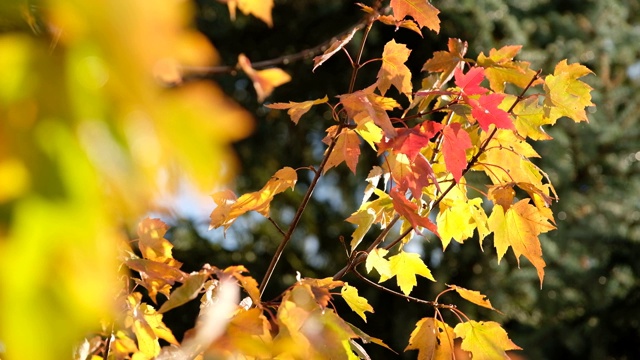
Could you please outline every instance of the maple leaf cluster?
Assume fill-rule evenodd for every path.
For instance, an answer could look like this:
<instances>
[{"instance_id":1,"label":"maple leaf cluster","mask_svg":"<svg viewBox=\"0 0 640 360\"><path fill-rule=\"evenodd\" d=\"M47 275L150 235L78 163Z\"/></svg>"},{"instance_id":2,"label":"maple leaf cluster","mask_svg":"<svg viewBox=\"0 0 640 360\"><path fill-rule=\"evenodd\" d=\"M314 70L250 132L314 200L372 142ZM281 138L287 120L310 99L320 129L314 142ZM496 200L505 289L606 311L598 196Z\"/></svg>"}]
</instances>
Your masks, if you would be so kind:
<instances>
[{"instance_id":1,"label":"maple leaf cluster","mask_svg":"<svg viewBox=\"0 0 640 360\"><path fill-rule=\"evenodd\" d=\"M242 265L221 269L207 265L197 272L185 274L171 254L171 244L163 237L168 227L159 220L146 219L140 224L138 244L141 257L128 250L122 262L140 275L135 284L146 289L153 303L161 293L166 299L158 310L142 302L138 292L130 292L123 295L127 315L113 343L123 357L139 353L147 357L167 358L179 350L190 356L212 355L225 357L241 354L249 358L369 358L361 344L372 342L387 348L383 341L370 336L342 319L334 309L333 299L339 297L366 322L366 314L375 311L355 287L340 279L350 271L374 287L432 307L436 315L419 320L405 350L418 350L420 359L450 359L454 350L454 339L461 339L461 349L476 358L506 358L507 351L520 349L497 322L471 320L453 305L439 304L440 295L453 291L472 304L497 311L482 293L450 284L433 302L410 297L420 277L436 281L420 254L407 251L406 246L417 235L438 237L445 251L452 240L462 244L476 235L481 247L490 235L500 261L511 247L518 264L522 255L536 268L542 286L545 266L539 236L556 228L550 205L557 197L547 175L530 160L539 156L528 141L551 140L543 128L564 116L578 122L587 120L584 108L591 105L590 87L579 79L591 72L584 66L561 61L551 75L544 76L530 68L530 63L514 60L521 47L509 45L471 59L466 58L467 43L459 39L449 39L447 50L435 52L422 68L425 74L419 89L414 88L414 75L405 64L412 50L392 39L385 45L379 60L380 66L375 82L360 90L353 88L343 94L298 102L267 104L268 109L286 110L295 125L314 106L330 106L335 122L326 128L326 151L321 165L302 170L285 167L277 171L260 190L239 196L228 190L214 193L210 227L228 229L238 217L253 210L270 219L270 203L282 192L295 189L299 171L313 170L314 178L287 233L279 229L284 237L261 284L256 282ZM356 175L361 152L374 151L380 162L367 171L366 186L360 207L345 220L354 224L345 267L333 277L314 279L300 277L274 301L264 302L261 295L319 179L329 170L344 163ZM391 13L361 5L369 17L368 26L351 30L314 59L313 71L348 46L358 31L368 31L375 22L420 32L424 27L439 32L438 11L426 0L390 0ZM179 345L162 322L162 314L200 296L202 305L198 325ZM260 102L266 99L275 87L288 82L291 77L278 68L255 70L246 56L239 55L238 66L253 82ZM228 1L229 7L267 19L250 1ZM460 322L453 328L444 320L443 309L453 313ZM375 225L380 231L374 241L367 238ZM382 284L394 278L399 292ZM165 339L174 348L159 348L158 339ZM226 311L211 309L216 300ZM236 301L241 290L247 295L242 302ZM368 277L356 269L363 263ZM478 174L470 185L469 172Z\"/></svg>"}]
</instances>

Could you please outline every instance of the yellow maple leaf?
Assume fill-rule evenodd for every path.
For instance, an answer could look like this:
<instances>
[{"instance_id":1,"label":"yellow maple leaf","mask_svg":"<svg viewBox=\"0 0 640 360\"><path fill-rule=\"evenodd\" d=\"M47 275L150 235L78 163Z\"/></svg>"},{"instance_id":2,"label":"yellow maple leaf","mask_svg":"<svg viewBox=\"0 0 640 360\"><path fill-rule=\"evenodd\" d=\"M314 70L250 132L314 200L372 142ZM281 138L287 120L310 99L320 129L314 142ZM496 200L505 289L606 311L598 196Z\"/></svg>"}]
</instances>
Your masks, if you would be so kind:
<instances>
[{"instance_id":1,"label":"yellow maple leaf","mask_svg":"<svg viewBox=\"0 0 640 360\"><path fill-rule=\"evenodd\" d=\"M542 249L538 238L539 234L547 232L555 228L543 214L534 206L529 203L529 199L523 199L513 205L505 211L501 205L495 205L491 214L488 220L489 228L494 234L494 245L497 251L498 259L498 263L502 259L508 248L512 248L519 265L519 258L522 254L533 264L537 271L541 285L544 277L544 268L546 265L542 257Z\"/></svg>"},{"instance_id":2,"label":"yellow maple leaf","mask_svg":"<svg viewBox=\"0 0 640 360\"><path fill-rule=\"evenodd\" d=\"M513 110L513 114L515 119L515 126L519 135L523 137L528 137L534 140L550 140L553 138L546 133L542 127L544 125L552 124L556 121L551 120L545 113L544 107L539 103L537 98L534 97L518 102Z\"/></svg>"},{"instance_id":3,"label":"yellow maple leaf","mask_svg":"<svg viewBox=\"0 0 640 360\"><path fill-rule=\"evenodd\" d=\"M355 312L366 322L366 317L365 312L369 312L373 313L375 311L372 307L368 302L366 298L359 296L358 289L352 286L348 285L348 283L344 283L344 285L341 289L341 294L343 298L350 308Z\"/></svg>"},{"instance_id":4,"label":"yellow maple leaf","mask_svg":"<svg viewBox=\"0 0 640 360\"><path fill-rule=\"evenodd\" d=\"M272 109L280 109L278 110L288 109L287 113L295 124L298 124L299 120L301 116L308 112L312 106L328 102L328 98L325 94L325 97L320 99L312 100L301 102L277 103L272 103L265 106Z\"/></svg>"},{"instance_id":5,"label":"yellow maple leaf","mask_svg":"<svg viewBox=\"0 0 640 360\"><path fill-rule=\"evenodd\" d=\"M494 310L500 312L492 306L487 296L482 294L478 291L470 290L454 285L448 285L448 287L454 289L462 298L475 304L486 308Z\"/></svg>"},{"instance_id":6,"label":"yellow maple leaf","mask_svg":"<svg viewBox=\"0 0 640 360\"><path fill-rule=\"evenodd\" d=\"M432 281L435 281L430 271L418 254L402 251L397 254L389 258L389 264L391 276L396 276L397 283L401 290L407 296L417 284L416 275L420 275ZM380 282L386 281L389 278L381 276Z\"/></svg>"},{"instance_id":7,"label":"yellow maple leaf","mask_svg":"<svg viewBox=\"0 0 640 360\"><path fill-rule=\"evenodd\" d=\"M568 64L566 59L556 65L553 75L545 76L544 85L546 96L544 103L546 115L554 122L559 118L563 116L567 116L576 122L588 121L585 110L586 107L595 105L591 101L591 87L578 79L593 72L586 67L576 63L572 64Z\"/></svg>"},{"instance_id":8,"label":"yellow maple leaf","mask_svg":"<svg viewBox=\"0 0 640 360\"><path fill-rule=\"evenodd\" d=\"M324 168L324 172L344 162L355 175L356 169L360 154L360 140L355 130L349 129L345 129L339 134L334 147L328 159Z\"/></svg>"},{"instance_id":9,"label":"yellow maple leaf","mask_svg":"<svg viewBox=\"0 0 640 360\"><path fill-rule=\"evenodd\" d=\"M261 102L272 93L275 87L279 86L290 81L291 79L290 75L278 68L273 68L262 70L254 70L250 61L244 54L240 54L238 58L238 65L247 76L252 80L254 88L256 91L259 103Z\"/></svg>"},{"instance_id":10,"label":"yellow maple leaf","mask_svg":"<svg viewBox=\"0 0 640 360\"><path fill-rule=\"evenodd\" d=\"M390 263L385 257L388 252L388 250L381 248L377 248L372 250L367 257L365 264L368 274L374 269L379 273L380 277L379 282L382 282L392 277L393 275L391 271Z\"/></svg>"},{"instance_id":11,"label":"yellow maple leaf","mask_svg":"<svg viewBox=\"0 0 640 360\"><path fill-rule=\"evenodd\" d=\"M450 360L454 358L453 354L454 348L453 339L455 338L453 329L449 325L434 318L423 318L417 322L415 327L410 336L409 343L405 350L418 350L418 360Z\"/></svg>"},{"instance_id":12,"label":"yellow maple leaf","mask_svg":"<svg viewBox=\"0 0 640 360\"><path fill-rule=\"evenodd\" d=\"M485 69L485 76L489 81L491 89L496 92L504 92L506 83L511 83L521 88L525 88L536 75L536 72L529 68L530 63L522 61L512 61L520 50L522 46L518 45L505 46L499 49L491 49L488 57L482 52L478 57L477 64ZM539 79L530 85L535 85L541 82Z\"/></svg>"},{"instance_id":13,"label":"yellow maple leaf","mask_svg":"<svg viewBox=\"0 0 640 360\"><path fill-rule=\"evenodd\" d=\"M473 360L485 360L506 359L510 358L506 355L506 350L521 350L521 348L512 342L509 338L506 332L498 323L490 321L486 322L469 321L460 323L453 329L456 336L462 338L461 349L471 352Z\"/></svg>"},{"instance_id":14,"label":"yellow maple leaf","mask_svg":"<svg viewBox=\"0 0 640 360\"><path fill-rule=\"evenodd\" d=\"M289 188L293 189L297 180L297 172L292 168L286 167L277 171L264 186L261 190L243 195L234 201L228 191L219 192L212 195L218 206L213 211L210 216L211 219L210 228L217 228L223 225L227 229L235 220L238 217L249 211L256 211L266 217L269 217L270 204L274 196L284 191Z\"/></svg>"},{"instance_id":15,"label":"yellow maple leaf","mask_svg":"<svg viewBox=\"0 0 640 360\"><path fill-rule=\"evenodd\" d=\"M159 219L144 218L138 225L138 245L143 257L150 260L163 263L175 267L179 267L181 264L172 257L172 250L173 246L168 240L164 239L164 235L169 228L166 224Z\"/></svg>"},{"instance_id":16,"label":"yellow maple leaf","mask_svg":"<svg viewBox=\"0 0 640 360\"><path fill-rule=\"evenodd\" d=\"M377 86L383 96L392 84L398 91L406 96L411 102L412 98L411 70L404 64L408 59L411 52L405 45L396 43L395 40L391 40L384 47L382 58L382 65L377 75Z\"/></svg>"}]
</instances>

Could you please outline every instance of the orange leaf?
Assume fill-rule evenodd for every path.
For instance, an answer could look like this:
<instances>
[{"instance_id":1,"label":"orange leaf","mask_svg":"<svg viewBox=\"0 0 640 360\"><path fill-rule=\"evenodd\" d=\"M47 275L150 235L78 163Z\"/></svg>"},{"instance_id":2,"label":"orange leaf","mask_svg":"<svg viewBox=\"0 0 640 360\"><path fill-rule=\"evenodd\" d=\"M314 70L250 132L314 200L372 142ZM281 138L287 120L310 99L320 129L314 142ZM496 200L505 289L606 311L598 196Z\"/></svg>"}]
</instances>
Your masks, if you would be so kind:
<instances>
[{"instance_id":1,"label":"orange leaf","mask_svg":"<svg viewBox=\"0 0 640 360\"><path fill-rule=\"evenodd\" d=\"M465 130L461 128L461 124L457 123L452 123L445 126L443 130L444 139L443 140L442 150L446 167L452 174L456 182L459 182L462 175L467 166L466 150L472 147L471 139L469 135Z\"/></svg>"},{"instance_id":2,"label":"orange leaf","mask_svg":"<svg viewBox=\"0 0 640 360\"><path fill-rule=\"evenodd\" d=\"M461 349L471 352L473 360L484 360L509 359L505 350L521 350L521 348L512 342L508 337L507 333L498 323L490 321L486 322L478 322L471 320L466 322L460 323L453 329L456 336L462 338Z\"/></svg>"},{"instance_id":3,"label":"orange leaf","mask_svg":"<svg viewBox=\"0 0 640 360\"><path fill-rule=\"evenodd\" d=\"M375 85L368 87L368 88L339 96L341 102L350 118L362 122L364 122L370 119L383 130L385 135L390 138L396 137L397 133L386 111L391 110L401 106L393 99L384 97L374 94Z\"/></svg>"},{"instance_id":4,"label":"orange leaf","mask_svg":"<svg viewBox=\"0 0 640 360\"><path fill-rule=\"evenodd\" d=\"M358 29L354 27L349 33L334 41L331 45L322 55L314 57L314 66L311 72L314 72L316 68L323 64L327 60L347 45L351 40Z\"/></svg>"},{"instance_id":5,"label":"orange leaf","mask_svg":"<svg viewBox=\"0 0 640 360\"><path fill-rule=\"evenodd\" d=\"M405 350L418 350L418 360L449 360L453 359L454 346L453 341L455 336L453 330L449 325L434 318L424 318L417 322L415 327L410 336L409 343Z\"/></svg>"},{"instance_id":6,"label":"orange leaf","mask_svg":"<svg viewBox=\"0 0 640 360\"><path fill-rule=\"evenodd\" d=\"M172 256L172 250L173 246L168 240L164 239L164 235L169 228L166 224L159 219L154 219L146 218L138 224L138 245L143 257L150 260L165 263L171 266L175 266L179 264Z\"/></svg>"},{"instance_id":7,"label":"orange leaf","mask_svg":"<svg viewBox=\"0 0 640 360\"><path fill-rule=\"evenodd\" d=\"M466 289L455 285L447 285L453 289L463 298L477 305L497 311L491 304L486 295L484 295L477 291L471 290Z\"/></svg>"},{"instance_id":8,"label":"orange leaf","mask_svg":"<svg viewBox=\"0 0 640 360\"><path fill-rule=\"evenodd\" d=\"M230 14L232 20L235 20L236 11L236 7L239 8L242 13L247 14L251 14L266 23L270 27L274 26L273 25L271 12L273 7L273 0L225 0L228 6Z\"/></svg>"},{"instance_id":9,"label":"orange leaf","mask_svg":"<svg viewBox=\"0 0 640 360\"><path fill-rule=\"evenodd\" d=\"M511 206L513 202L515 196L515 192L513 189L514 183L506 183L506 184L490 186L488 191L487 198L493 202L494 204L502 206L503 210L508 210Z\"/></svg>"},{"instance_id":10,"label":"orange leaf","mask_svg":"<svg viewBox=\"0 0 640 360\"><path fill-rule=\"evenodd\" d=\"M331 168L345 162L349 168L355 175L356 169L360 154L360 139L355 130L350 129L346 129L339 134L332 152L331 152L325 166L324 171L325 172Z\"/></svg>"},{"instance_id":11,"label":"orange leaf","mask_svg":"<svg viewBox=\"0 0 640 360\"><path fill-rule=\"evenodd\" d=\"M418 34L423 37L422 33L419 26L414 21L410 20L396 20L393 16L385 15L378 16L378 20L387 25L395 26L396 31L400 28L404 28L412 31Z\"/></svg>"},{"instance_id":12,"label":"orange leaf","mask_svg":"<svg viewBox=\"0 0 640 360\"><path fill-rule=\"evenodd\" d=\"M411 51L403 44L398 44L393 39L384 46L382 58L382 65L377 75L377 86L383 96L392 84L398 91L406 96L411 101L412 86L411 79L411 72L408 67L404 64L408 59Z\"/></svg>"},{"instance_id":13,"label":"orange leaf","mask_svg":"<svg viewBox=\"0 0 640 360\"><path fill-rule=\"evenodd\" d=\"M545 263L542 257L542 251L538 236L541 233L547 232L555 228L543 214L534 206L529 203L529 199L523 199L513 205L505 212L501 205L495 205L488 221L489 227L494 234L494 242L498 255L499 262L511 245L519 265L519 258L522 254L532 263L537 270L541 285L543 280Z\"/></svg>"},{"instance_id":14,"label":"orange leaf","mask_svg":"<svg viewBox=\"0 0 640 360\"><path fill-rule=\"evenodd\" d=\"M438 33L440 29L440 21L438 17L439 10L437 9L426 0L391 0L390 4L393 10L393 15L396 20L403 20L406 16L410 16L417 22L420 27L426 27Z\"/></svg>"},{"instance_id":15,"label":"orange leaf","mask_svg":"<svg viewBox=\"0 0 640 360\"><path fill-rule=\"evenodd\" d=\"M231 266L224 269L224 274L230 274L236 279L251 298L254 304L260 304L260 294L257 281L253 277L241 275L244 273L249 271L243 266L239 265L237 266Z\"/></svg>"},{"instance_id":16,"label":"orange leaf","mask_svg":"<svg viewBox=\"0 0 640 360\"><path fill-rule=\"evenodd\" d=\"M252 68L250 60L243 54L240 54L238 58L238 64L242 70L252 81L258 97L258 101L261 102L273 92L274 88L290 81L291 77L284 71L278 68L274 68L263 70L256 70Z\"/></svg>"},{"instance_id":17,"label":"orange leaf","mask_svg":"<svg viewBox=\"0 0 640 360\"><path fill-rule=\"evenodd\" d=\"M312 100L301 102L278 103L274 103L266 105L265 106L272 109L277 109L281 110L285 109L289 109L287 112L293 122L297 124L302 115L309 111L311 107L318 104L325 103L328 101L328 97L326 96L321 99Z\"/></svg>"}]
</instances>

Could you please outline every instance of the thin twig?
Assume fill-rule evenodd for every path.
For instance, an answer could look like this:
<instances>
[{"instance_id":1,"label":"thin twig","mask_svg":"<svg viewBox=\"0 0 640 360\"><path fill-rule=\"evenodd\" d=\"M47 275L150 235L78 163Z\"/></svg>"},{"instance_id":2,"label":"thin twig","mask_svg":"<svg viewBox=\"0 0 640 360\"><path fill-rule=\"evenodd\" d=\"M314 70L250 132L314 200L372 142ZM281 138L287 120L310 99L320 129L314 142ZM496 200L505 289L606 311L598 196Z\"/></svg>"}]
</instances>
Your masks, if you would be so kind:
<instances>
[{"instance_id":1,"label":"thin twig","mask_svg":"<svg viewBox=\"0 0 640 360\"><path fill-rule=\"evenodd\" d=\"M404 298L404 299L431 306L438 309L447 309L452 310L456 309L456 305L444 304L440 304L436 302L432 301L424 300L400 293L378 284L368 279L364 276L354 269L353 273L361 279L370 285L375 287L381 290L395 295Z\"/></svg>"}]
</instances>

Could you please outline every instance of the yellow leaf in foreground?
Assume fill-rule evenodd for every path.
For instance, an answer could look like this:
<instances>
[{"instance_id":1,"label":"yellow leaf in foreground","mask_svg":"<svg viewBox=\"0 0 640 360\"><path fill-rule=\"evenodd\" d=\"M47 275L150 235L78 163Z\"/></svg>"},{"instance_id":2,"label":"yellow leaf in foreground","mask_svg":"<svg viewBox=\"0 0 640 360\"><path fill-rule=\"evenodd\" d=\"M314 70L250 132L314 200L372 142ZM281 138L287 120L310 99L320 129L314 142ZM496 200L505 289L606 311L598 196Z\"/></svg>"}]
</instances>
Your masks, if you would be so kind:
<instances>
[{"instance_id":1,"label":"yellow leaf in foreground","mask_svg":"<svg viewBox=\"0 0 640 360\"><path fill-rule=\"evenodd\" d=\"M490 321L486 322L478 322L472 320L458 324L454 329L456 337L462 338L461 349L471 352L473 360L484 360L509 359L505 351L508 350L521 350L521 348L512 342L509 338L506 332L498 323Z\"/></svg>"},{"instance_id":2,"label":"yellow leaf in foreground","mask_svg":"<svg viewBox=\"0 0 640 360\"><path fill-rule=\"evenodd\" d=\"M453 330L449 325L434 318L422 318L417 324L410 336L409 343L405 350L418 350L418 360L451 360L453 357L453 345L454 334Z\"/></svg>"},{"instance_id":3,"label":"yellow leaf in foreground","mask_svg":"<svg viewBox=\"0 0 640 360\"><path fill-rule=\"evenodd\" d=\"M359 296L357 288L351 286L345 283L341 290L341 294L343 298L347 303L351 309L359 315L366 323L366 317L365 312L369 312L373 313L374 311L372 307L368 302L366 298Z\"/></svg>"}]
</instances>

